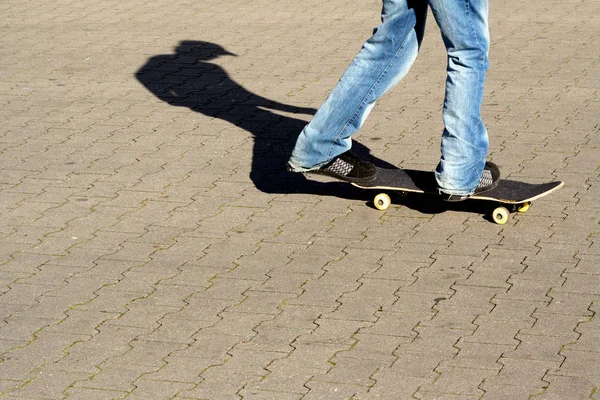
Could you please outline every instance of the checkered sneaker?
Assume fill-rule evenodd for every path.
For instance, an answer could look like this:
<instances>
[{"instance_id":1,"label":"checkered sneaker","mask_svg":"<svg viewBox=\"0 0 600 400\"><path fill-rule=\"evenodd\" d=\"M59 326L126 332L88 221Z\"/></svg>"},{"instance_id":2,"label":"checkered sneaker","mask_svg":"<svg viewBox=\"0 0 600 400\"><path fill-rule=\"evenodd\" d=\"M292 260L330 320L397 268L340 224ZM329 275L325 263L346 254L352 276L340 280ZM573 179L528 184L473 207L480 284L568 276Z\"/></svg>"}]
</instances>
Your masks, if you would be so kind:
<instances>
[{"instance_id":1,"label":"checkered sneaker","mask_svg":"<svg viewBox=\"0 0 600 400\"><path fill-rule=\"evenodd\" d=\"M352 170L354 166L348 162L345 161L340 158L337 158L331 165L326 168L325 169L325 170L341 176L347 176Z\"/></svg>"},{"instance_id":2,"label":"checkered sneaker","mask_svg":"<svg viewBox=\"0 0 600 400\"><path fill-rule=\"evenodd\" d=\"M486 187L491 186L494 182L492 174L493 173L489 170L484 170L478 186L478 188Z\"/></svg>"}]
</instances>

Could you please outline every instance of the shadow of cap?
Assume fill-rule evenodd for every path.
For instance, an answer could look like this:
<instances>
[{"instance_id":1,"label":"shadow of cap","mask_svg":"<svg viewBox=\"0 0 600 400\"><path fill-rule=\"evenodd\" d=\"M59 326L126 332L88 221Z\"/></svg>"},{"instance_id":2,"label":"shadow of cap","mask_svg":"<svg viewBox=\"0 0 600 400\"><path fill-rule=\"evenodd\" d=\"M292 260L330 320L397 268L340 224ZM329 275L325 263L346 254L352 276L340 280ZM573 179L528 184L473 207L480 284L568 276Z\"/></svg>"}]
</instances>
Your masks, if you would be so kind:
<instances>
[{"instance_id":1,"label":"shadow of cap","mask_svg":"<svg viewBox=\"0 0 600 400\"><path fill-rule=\"evenodd\" d=\"M196 41L184 40L186 41L181 41L175 49L175 52L190 57L194 57L206 60L215 58L221 56L232 56L237 57L237 55L226 50L221 46L214 43L200 41Z\"/></svg>"}]
</instances>

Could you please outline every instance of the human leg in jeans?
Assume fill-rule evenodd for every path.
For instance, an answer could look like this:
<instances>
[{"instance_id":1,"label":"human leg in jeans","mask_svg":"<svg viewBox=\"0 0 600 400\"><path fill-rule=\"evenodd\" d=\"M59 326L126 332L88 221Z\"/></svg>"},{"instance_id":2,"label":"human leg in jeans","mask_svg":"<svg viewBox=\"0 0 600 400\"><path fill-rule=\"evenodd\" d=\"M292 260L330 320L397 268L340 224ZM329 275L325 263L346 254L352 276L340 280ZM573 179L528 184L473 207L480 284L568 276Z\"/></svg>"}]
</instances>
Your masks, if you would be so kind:
<instances>
[{"instance_id":1,"label":"human leg in jeans","mask_svg":"<svg viewBox=\"0 0 600 400\"><path fill-rule=\"evenodd\" d=\"M446 89L443 111L444 129L441 142L441 159L435 174L441 192L448 195L455 195L457 200L476 191L488 189L493 186L490 181L497 182L500 174L491 162L483 173L488 149L488 135L480 113L484 90L484 86L488 64L489 39L488 20L488 0L428 0L432 12L441 31L442 37L447 50L448 58Z\"/></svg>"},{"instance_id":2,"label":"human leg in jeans","mask_svg":"<svg viewBox=\"0 0 600 400\"><path fill-rule=\"evenodd\" d=\"M359 176L348 180L357 181L374 179L374 167L370 164L351 159L339 161L335 158L351 149L351 136L361 127L376 101L398 82L408 71L416 58L426 16L427 6L425 1L383 0L382 23L376 28L372 37L367 40L342 77L309 124L301 132L289 163L291 169L298 172L316 170L335 160L336 164L329 166L335 171L345 172L355 164ZM337 174L342 180L344 174Z\"/></svg>"}]
</instances>

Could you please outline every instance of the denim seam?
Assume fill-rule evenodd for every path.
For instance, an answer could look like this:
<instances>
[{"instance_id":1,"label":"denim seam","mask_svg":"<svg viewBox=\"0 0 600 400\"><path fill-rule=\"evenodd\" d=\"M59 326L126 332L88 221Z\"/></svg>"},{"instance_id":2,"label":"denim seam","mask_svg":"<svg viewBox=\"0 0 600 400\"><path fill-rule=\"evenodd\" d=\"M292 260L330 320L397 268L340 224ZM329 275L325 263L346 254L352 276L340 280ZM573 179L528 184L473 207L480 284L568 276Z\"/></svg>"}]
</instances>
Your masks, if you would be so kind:
<instances>
[{"instance_id":1,"label":"denim seam","mask_svg":"<svg viewBox=\"0 0 600 400\"><path fill-rule=\"evenodd\" d=\"M467 7L468 19L466 20L470 21L471 20L473 15L473 11L471 1L473 0L465 0L465 2ZM482 46L476 31L473 24L472 23L468 25L470 25L472 33L478 47L483 49L483 46ZM485 71L485 60L483 55L481 55L478 60L481 68L481 71ZM482 83L479 85L482 86L484 84ZM481 89L481 87L480 88L477 89Z\"/></svg>"},{"instance_id":2,"label":"denim seam","mask_svg":"<svg viewBox=\"0 0 600 400\"><path fill-rule=\"evenodd\" d=\"M394 55L390 60L377 79L370 88L365 95L354 113L348 120L343 127L336 136L328 152L327 159L330 160L334 145L342 135L346 131L348 126L356 119L358 115L360 110L365 106L367 98L374 92L374 88L379 84L382 79L387 73L393 61L397 59L400 52L405 46L407 42L410 38L410 31L409 34L401 44L398 48Z\"/></svg>"},{"instance_id":3,"label":"denim seam","mask_svg":"<svg viewBox=\"0 0 600 400\"><path fill-rule=\"evenodd\" d=\"M485 60L486 56L484 54L488 51L484 52L482 50L482 54L479 57L480 73L485 74L486 72L485 64ZM484 48L481 43L476 31L472 22L470 25L473 36L476 42L477 46L483 50ZM472 4L472 0L466 0L468 9L467 11L469 16L469 20L473 19L474 14ZM479 86L478 90L483 94L485 83L485 79L481 79L479 82ZM482 124L484 122L480 120Z\"/></svg>"}]
</instances>

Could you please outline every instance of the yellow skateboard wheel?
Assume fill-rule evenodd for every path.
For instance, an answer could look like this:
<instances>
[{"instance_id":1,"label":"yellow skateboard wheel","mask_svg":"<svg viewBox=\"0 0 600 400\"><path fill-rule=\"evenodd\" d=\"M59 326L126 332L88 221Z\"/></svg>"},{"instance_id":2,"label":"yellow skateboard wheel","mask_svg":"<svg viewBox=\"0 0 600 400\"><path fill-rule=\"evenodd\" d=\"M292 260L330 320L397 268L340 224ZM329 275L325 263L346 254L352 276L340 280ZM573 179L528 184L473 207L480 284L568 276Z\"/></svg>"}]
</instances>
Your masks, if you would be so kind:
<instances>
[{"instance_id":1,"label":"yellow skateboard wheel","mask_svg":"<svg viewBox=\"0 0 600 400\"><path fill-rule=\"evenodd\" d=\"M375 196L374 200L374 204L377 209L383 211L387 209L390 205L391 204L391 200L388 194L384 193L380 193Z\"/></svg>"},{"instance_id":2,"label":"yellow skateboard wheel","mask_svg":"<svg viewBox=\"0 0 600 400\"><path fill-rule=\"evenodd\" d=\"M501 225L506 224L509 218L510 214L508 210L504 207L497 207L493 212L492 219L493 217L494 222Z\"/></svg>"},{"instance_id":3,"label":"yellow skateboard wheel","mask_svg":"<svg viewBox=\"0 0 600 400\"><path fill-rule=\"evenodd\" d=\"M531 205L531 203L530 202L526 202L518 206L517 211L521 213L524 213L528 211Z\"/></svg>"}]
</instances>

